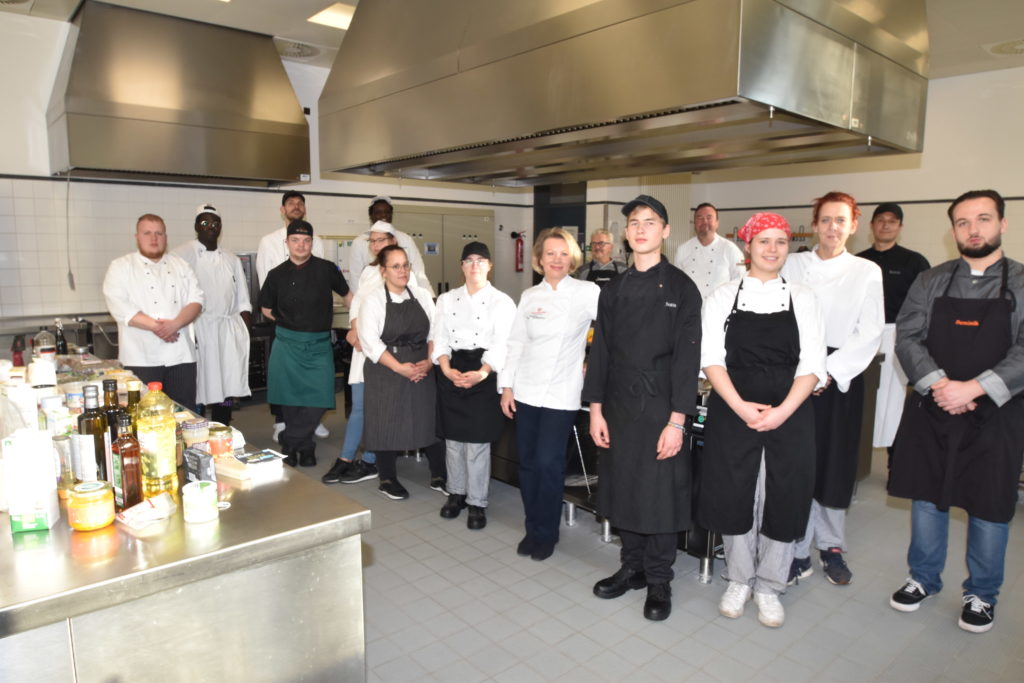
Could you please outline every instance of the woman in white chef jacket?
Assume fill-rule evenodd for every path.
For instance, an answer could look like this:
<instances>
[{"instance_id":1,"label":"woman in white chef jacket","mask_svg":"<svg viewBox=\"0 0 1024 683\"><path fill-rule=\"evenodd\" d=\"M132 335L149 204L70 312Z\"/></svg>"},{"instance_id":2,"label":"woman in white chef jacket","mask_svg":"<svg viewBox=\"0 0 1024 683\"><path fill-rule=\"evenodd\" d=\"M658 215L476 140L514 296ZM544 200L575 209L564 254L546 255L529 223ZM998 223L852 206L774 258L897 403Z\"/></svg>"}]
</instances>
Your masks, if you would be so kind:
<instances>
[{"instance_id":1,"label":"woman in white chef jacket","mask_svg":"<svg viewBox=\"0 0 1024 683\"><path fill-rule=\"evenodd\" d=\"M787 221L776 213L757 213L738 231L751 261L748 275L714 289L703 303L701 365L714 390L709 402L698 513L702 525L723 535L729 584L718 606L723 617L739 618L753 592L761 623L772 628L782 626L785 612L778 596L786 589L795 540L804 534L814 485L814 412L807 399L815 388L826 383L824 327L820 310L812 290L778 277L787 256L791 232Z\"/></svg>"},{"instance_id":2,"label":"woman in white chef jacket","mask_svg":"<svg viewBox=\"0 0 1024 683\"><path fill-rule=\"evenodd\" d=\"M497 380L502 391L501 406L506 416L516 420L520 489L524 506L526 534L517 547L518 554L540 561L550 557L558 538L568 436L579 408L583 381L583 362L589 328L596 315L600 289L596 284L569 277L582 263L582 254L574 237L563 228L550 228L541 232L534 243L532 261L534 270L543 276L542 282L524 291L520 299L509 340L506 363Z\"/></svg>"},{"instance_id":3,"label":"woman in white chef jacket","mask_svg":"<svg viewBox=\"0 0 1024 683\"><path fill-rule=\"evenodd\" d=\"M812 542L818 550L825 578L836 586L851 583L852 574L845 561L845 515L851 501L856 475L864 390L862 374L878 351L884 324L882 273L876 264L853 255L846 248L847 240L856 232L860 211L853 196L840 192L830 192L814 201L812 226L818 241L813 251L790 255L781 273L787 281L803 284L815 292L825 319L828 381L825 388L816 390L811 400L815 413L816 465L815 490L806 533L796 546L789 577L791 584L813 573L810 555Z\"/></svg>"}]
</instances>

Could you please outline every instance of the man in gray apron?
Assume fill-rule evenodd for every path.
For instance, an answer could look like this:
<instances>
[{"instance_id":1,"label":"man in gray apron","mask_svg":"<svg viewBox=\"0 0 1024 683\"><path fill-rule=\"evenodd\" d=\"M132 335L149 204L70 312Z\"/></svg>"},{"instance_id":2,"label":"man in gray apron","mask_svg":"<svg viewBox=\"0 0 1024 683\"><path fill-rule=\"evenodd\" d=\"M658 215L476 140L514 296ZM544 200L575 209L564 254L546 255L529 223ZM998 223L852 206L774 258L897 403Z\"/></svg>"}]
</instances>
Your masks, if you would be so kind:
<instances>
[{"instance_id":1,"label":"man in gray apron","mask_svg":"<svg viewBox=\"0 0 1024 683\"><path fill-rule=\"evenodd\" d=\"M993 190L970 191L957 198L948 209L953 235L962 257L928 270L916 279L897 318L896 353L915 389L908 398L895 442L889 493L894 496L912 499L912 533L908 556L910 576L889 602L894 609L905 612L917 611L922 601L940 591L947 547L949 507L961 507L968 513L967 578L963 585L963 607L958 626L978 634L992 628L996 598L1002 583L1009 522L1015 511L1024 440L1024 320L1020 304L1024 301L1024 265L1004 257L1000 236L1007 231L1003 198Z\"/></svg>"}]
</instances>

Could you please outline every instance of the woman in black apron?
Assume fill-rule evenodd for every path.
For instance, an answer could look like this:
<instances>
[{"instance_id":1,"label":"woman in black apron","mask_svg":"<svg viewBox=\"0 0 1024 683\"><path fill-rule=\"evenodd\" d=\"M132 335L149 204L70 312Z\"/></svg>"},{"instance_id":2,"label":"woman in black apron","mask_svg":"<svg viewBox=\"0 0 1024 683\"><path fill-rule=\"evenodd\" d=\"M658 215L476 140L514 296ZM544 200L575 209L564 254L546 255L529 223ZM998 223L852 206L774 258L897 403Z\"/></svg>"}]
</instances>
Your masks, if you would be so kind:
<instances>
[{"instance_id":1,"label":"woman in black apron","mask_svg":"<svg viewBox=\"0 0 1024 683\"><path fill-rule=\"evenodd\" d=\"M358 328L359 339L368 362L364 367L364 449L377 452L381 494L396 500L408 498L408 492L397 479L396 462L398 455L405 451L425 449L431 472L430 487L444 493L444 453L435 431L436 409L436 388L428 341L434 306L428 292L408 287L410 265L405 250L397 246L387 246L378 255L386 287L362 304Z\"/></svg>"},{"instance_id":2,"label":"woman in black apron","mask_svg":"<svg viewBox=\"0 0 1024 683\"><path fill-rule=\"evenodd\" d=\"M778 275L787 257L790 233L786 220L777 214L757 213L739 231L750 257L749 275L715 289L703 305L702 366L714 390L709 401L698 505L700 524L723 535L729 584L718 606L722 616L739 618L753 593L761 623L774 628L783 625L784 611L778 597L786 588L795 542L806 529L814 483L814 413L807 396L827 379L823 319L811 290L787 282Z\"/></svg>"},{"instance_id":3,"label":"woman in black apron","mask_svg":"<svg viewBox=\"0 0 1024 683\"><path fill-rule=\"evenodd\" d=\"M515 305L511 298L490 285L487 279L491 266L489 247L481 242L470 242L463 249L460 261L466 284L439 296L434 323L434 341L433 358L442 371L438 376L439 433L446 441L446 459L448 499L440 511L441 518L457 518L462 508L468 507L467 528L480 530L485 526L491 462L491 443L500 438L504 426L496 375L502 368L506 354L508 336L515 313Z\"/></svg>"}]
</instances>

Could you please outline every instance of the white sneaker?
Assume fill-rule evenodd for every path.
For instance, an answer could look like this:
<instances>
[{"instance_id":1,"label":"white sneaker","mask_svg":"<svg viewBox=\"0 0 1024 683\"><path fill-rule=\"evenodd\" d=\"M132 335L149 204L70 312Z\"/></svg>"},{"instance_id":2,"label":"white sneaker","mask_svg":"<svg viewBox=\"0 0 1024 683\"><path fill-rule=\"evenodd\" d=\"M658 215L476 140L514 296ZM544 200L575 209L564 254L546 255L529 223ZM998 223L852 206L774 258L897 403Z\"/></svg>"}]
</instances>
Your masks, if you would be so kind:
<instances>
[{"instance_id":1,"label":"white sneaker","mask_svg":"<svg viewBox=\"0 0 1024 683\"><path fill-rule=\"evenodd\" d=\"M327 438L330 434L329 430L321 423L319 423L315 431L315 436L321 438Z\"/></svg>"},{"instance_id":2,"label":"white sneaker","mask_svg":"<svg viewBox=\"0 0 1024 683\"><path fill-rule=\"evenodd\" d=\"M745 604L751 597L751 589L748 585L735 582L730 582L719 603L719 611L723 616L734 619L741 617L744 612Z\"/></svg>"},{"instance_id":3,"label":"white sneaker","mask_svg":"<svg viewBox=\"0 0 1024 683\"><path fill-rule=\"evenodd\" d=\"M758 617L760 622L764 625L773 628L781 627L784 623L785 615L784 609L777 595L772 593L754 593L754 600L758 607L759 613Z\"/></svg>"},{"instance_id":4,"label":"white sneaker","mask_svg":"<svg viewBox=\"0 0 1024 683\"><path fill-rule=\"evenodd\" d=\"M272 440L279 443L279 436L286 426L284 422L275 422L273 428L272 436Z\"/></svg>"}]
</instances>

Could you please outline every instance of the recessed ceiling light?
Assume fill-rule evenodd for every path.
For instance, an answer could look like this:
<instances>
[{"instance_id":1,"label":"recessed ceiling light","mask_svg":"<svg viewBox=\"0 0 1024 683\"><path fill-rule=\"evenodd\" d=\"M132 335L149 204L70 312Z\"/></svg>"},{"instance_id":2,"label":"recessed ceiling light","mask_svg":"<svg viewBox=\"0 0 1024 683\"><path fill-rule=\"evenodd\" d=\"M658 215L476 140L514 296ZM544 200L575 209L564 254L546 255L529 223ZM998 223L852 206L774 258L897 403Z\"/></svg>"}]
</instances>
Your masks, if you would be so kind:
<instances>
[{"instance_id":1,"label":"recessed ceiling light","mask_svg":"<svg viewBox=\"0 0 1024 683\"><path fill-rule=\"evenodd\" d=\"M355 8L342 3L334 3L334 4L310 17L307 21L324 25L344 30L348 30Z\"/></svg>"}]
</instances>

